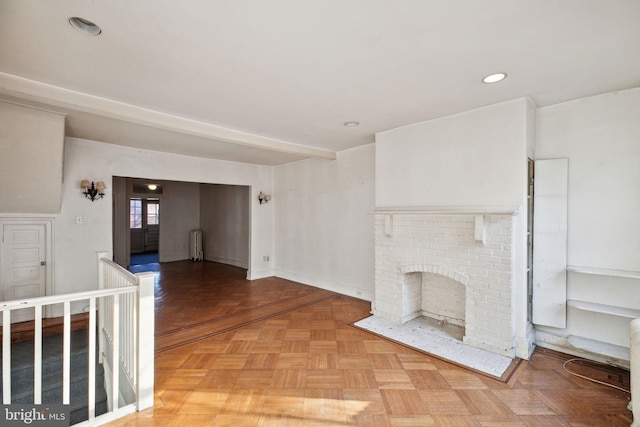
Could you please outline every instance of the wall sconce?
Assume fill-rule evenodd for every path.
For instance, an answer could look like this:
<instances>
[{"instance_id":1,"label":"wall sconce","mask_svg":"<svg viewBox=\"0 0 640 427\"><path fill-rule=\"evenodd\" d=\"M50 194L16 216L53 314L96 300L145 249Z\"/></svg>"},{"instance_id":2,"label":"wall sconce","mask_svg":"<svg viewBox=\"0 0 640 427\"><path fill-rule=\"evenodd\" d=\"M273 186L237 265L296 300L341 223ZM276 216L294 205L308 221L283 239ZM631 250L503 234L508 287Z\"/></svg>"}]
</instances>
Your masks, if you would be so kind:
<instances>
[{"instance_id":1,"label":"wall sconce","mask_svg":"<svg viewBox=\"0 0 640 427\"><path fill-rule=\"evenodd\" d=\"M92 181L90 182L87 180L82 180L81 185L82 193L93 202L97 198L103 198L104 196L106 187L104 183L100 181L97 184Z\"/></svg>"},{"instance_id":2,"label":"wall sconce","mask_svg":"<svg viewBox=\"0 0 640 427\"><path fill-rule=\"evenodd\" d=\"M271 200L271 195L264 194L263 192L260 192L258 196L259 203L261 204L266 203Z\"/></svg>"}]
</instances>

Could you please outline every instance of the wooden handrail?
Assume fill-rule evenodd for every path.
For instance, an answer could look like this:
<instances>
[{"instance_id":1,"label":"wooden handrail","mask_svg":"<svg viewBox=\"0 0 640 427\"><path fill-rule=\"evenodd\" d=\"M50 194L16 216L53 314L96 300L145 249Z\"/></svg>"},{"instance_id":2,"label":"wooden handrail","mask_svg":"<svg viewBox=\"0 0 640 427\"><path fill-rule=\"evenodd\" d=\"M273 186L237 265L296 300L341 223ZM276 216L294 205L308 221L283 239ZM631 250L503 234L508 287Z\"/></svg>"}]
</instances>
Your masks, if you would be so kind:
<instances>
[{"instance_id":1,"label":"wooden handrail","mask_svg":"<svg viewBox=\"0 0 640 427\"><path fill-rule=\"evenodd\" d=\"M23 300L16 300L0 302L0 311L7 311L28 308L53 304L63 303L67 301L71 302L85 300L107 296L138 292L138 288L131 286L126 286L122 287L98 290L48 296L31 298Z\"/></svg>"}]
</instances>

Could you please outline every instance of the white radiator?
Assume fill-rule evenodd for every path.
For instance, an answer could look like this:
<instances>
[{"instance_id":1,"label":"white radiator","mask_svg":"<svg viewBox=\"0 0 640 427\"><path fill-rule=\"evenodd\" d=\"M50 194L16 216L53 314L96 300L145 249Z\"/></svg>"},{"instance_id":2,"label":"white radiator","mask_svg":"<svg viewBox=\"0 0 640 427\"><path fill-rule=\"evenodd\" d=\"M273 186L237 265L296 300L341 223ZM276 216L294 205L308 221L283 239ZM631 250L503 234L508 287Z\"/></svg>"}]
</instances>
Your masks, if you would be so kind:
<instances>
[{"instance_id":1,"label":"white radiator","mask_svg":"<svg viewBox=\"0 0 640 427\"><path fill-rule=\"evenodd\" d=\"M202 230L194 230L190 232L190 259L196 261L196 260L201 261L203 260L203 251L202 234Z\"/></svg>"},{"instance_id":2,"label":"white radiator","mask_svg":"<svg viewBox=\"0 0 640 427\"><path fill-rule=\"evenodd\" d=\"M633 319L630 324L630 381L631 397L630 408L633 414L633 420L632 427L640 427L640 319Z\"/></svg>"}]
</instances>

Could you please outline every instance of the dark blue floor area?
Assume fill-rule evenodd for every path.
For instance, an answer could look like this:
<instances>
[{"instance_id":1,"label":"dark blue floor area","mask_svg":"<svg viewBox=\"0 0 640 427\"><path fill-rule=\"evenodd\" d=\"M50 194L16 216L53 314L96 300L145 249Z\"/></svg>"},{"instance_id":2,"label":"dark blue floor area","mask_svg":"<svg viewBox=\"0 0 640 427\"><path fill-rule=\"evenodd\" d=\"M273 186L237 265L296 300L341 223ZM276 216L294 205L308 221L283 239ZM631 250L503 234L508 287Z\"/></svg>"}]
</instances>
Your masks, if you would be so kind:
<instances>
[{"instance_id":1,"label":"dark blue floor area","mask_svg":"<svg viewBox=\"0 0 640 427\"><path fill-rule=\"evenodd\" d=\"M136 265L154 263L160 262L158 260L158 252L144 252L146 253L130 254L130 265Z\"/></svg>"}]
</instances>

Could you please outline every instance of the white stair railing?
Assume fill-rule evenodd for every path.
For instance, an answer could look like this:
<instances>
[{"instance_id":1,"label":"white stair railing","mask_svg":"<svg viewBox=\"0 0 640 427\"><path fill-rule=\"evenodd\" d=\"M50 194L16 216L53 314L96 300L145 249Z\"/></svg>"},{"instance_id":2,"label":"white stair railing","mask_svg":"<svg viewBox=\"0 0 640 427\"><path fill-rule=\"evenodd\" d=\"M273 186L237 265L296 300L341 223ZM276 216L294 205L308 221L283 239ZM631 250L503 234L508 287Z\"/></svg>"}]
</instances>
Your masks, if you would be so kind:
<instances>
[{"instance_id":1,"label":"white stair railing","mask_svg":"<svg viewBox=\"0 0 640 427\"><path fill-rule=\"evenodd\" d=\"M154 273L141 273L134 275L106 258L107 252L98 253L99 290L19 300L0 302L2 317L2 404L11 404L11 313L15 310L34 308L34 405L42 404L42 323L43 307L63 304L63 349L62 386L63 404L70 404L71 342L71 303L88 305L88 421L76 425L99 425L132 412L153 406L154 372ZM96 355L96 331L99 332L99 356L105 367L105 385L108 395L108 413L95 417ZM117 375L106 375L109 368ZM99 315L99 325L96 324L96 311ZM125 380L120 384L121 377Z\"/></svg>"},{"instance_id":2,"label":"white stair railing","mask_svg":"<svg viewBox=\"0 0 640 427\"><path fill-rule=\"evenodd\" d=\"M98 253L98 263L99 267L98 282L101 289L137 288L136 294L123 295L119 298L104 298L101 302L99 326L101 355L103 357L107 382L106 386L109 409L114 412L123 405L135 403L137 411L153 406L154 370L154 287L155 274L151 273L132 274L107 258L107 253Z\"/></svg>"}]
</instances>

